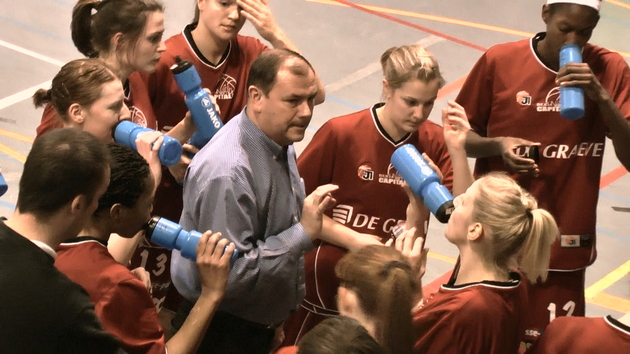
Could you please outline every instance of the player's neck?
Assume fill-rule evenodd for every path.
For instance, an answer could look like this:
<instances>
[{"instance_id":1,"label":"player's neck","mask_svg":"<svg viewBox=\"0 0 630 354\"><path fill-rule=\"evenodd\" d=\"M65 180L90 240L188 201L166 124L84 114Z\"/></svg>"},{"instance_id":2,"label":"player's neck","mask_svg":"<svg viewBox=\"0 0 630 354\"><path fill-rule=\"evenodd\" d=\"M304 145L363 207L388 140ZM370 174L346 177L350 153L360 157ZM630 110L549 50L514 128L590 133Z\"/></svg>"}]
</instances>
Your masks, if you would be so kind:
<instances>
[{"instance_id":1,"label":"player's neck","mask_svg":"<svg viewBox=\"0 0 630 354\"><path fill-rule=\"evenodd\" d=\"M107 242L112 232L110 229L111 220L104 220L104 218L98 218L93 216L86 224L79 234L78 237L84 236L88 236L96 238L103 241Z\"/></svg>"},{"instance_id":2,"label":"player's neck","mask_svg":"<svg viewBox=\"0 0 630 354\"><path fill-rule=\"evenodd\" d=\"M114 71L123 83L126 81L130 74L135 70L129 65L122 63L119 55L115 51L110 53L100 53L99 58L106 62Z\"/></svg>"},{"instance_id":3,"label":"player's neck","mask_svg":"<svg viewBox=\"0 0 630 354\"><path fill-rule=\"evenodd\" d=\"M503 272L498 270L480 257L470 249L465 250L460 248L460 266L454 285L458 285L482 282L483 281L490 281L505 282L509 280L509 275L507 271Z\"/></svg>"},{"instance_id":4,"label":"player's neck","mask_svg":"<svg viewBox=\"0 0 630 354\"><path fill-rule=\"evenodd\" d=\"M191 31L192 37L197 48L206 59L212 63L219 63L229 45L229 41L224 41L214 36L200 23L196 28Z\"/></svg>"},{"instance_id":5,"label":"player's neck","mask_svg":"<svg viewBox=\"0 0 630 354\"><path fill-rule=\"evenodd\" d=\"M543 63L547 67L555 71L559 70L559 53L552 53L548 46L548 41L544 38L537 42L536 47L536 53L538 54L539 58Z\"/></svg>"},{"instance_id":6,"label":"player's neck","mask_svg":"<svg viewBox=\"0 0 630 354\"><path fill-rule=\"evenodd\" d=\"M376 109L377 118L385 131L394 142L399 142L404 136L408 134L407 132L400 129L396 126L391 118L390 112L389 111L386 104Z\"/></svg>"}]
</instances>

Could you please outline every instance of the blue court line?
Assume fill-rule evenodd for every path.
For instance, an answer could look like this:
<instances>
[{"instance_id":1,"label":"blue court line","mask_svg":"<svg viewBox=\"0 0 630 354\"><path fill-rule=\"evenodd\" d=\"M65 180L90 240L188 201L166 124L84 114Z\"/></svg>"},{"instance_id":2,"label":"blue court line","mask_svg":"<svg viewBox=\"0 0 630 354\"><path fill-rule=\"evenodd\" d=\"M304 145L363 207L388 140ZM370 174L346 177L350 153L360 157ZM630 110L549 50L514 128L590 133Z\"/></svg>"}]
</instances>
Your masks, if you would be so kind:
<instances>
[{"instance_id":1,"label":"blue court line","mask_svg":"<svg viewBox=\"0 0 630 354\"><path fill-rule=\"evenodd\" d=\"M4 201L0 200L0 207L4 207L13 210L15 209L15 205L9 202Z\"/></svg>"},{"instance_id":2,"label":"blue court line","mask_svg":"<svg viewBox=\"0 0 630 354\"><path fill-rule=\"evenodd\" d=\"M602 234L615 240L623 242L630 242L630 236L620 235L618 235L607 230L601 227L596 227L596 231L598 234Z\"/></svg>"},{"instance_id":3,"label":"blue court line","mask_svg":"<svg viewBox=\"0 0 630 354\"><path fill-rule=\"evenodd\" d=\"M630 205L630 200L616 196L610 193L600 190L599 194L600 194L601 197L605 197L606 198L625 205Z\"/></svg>"},{"instance_id":4,"label":"blue court line","mask_svg":"<svg viewBox=\"0 0 630 354\"><path fill-rule=\"evenodd\" d=\"M67 37L63 36L55 35L48 31L37 28L13 18L2 16L0 16L0 21L2 21L14 24L30 32L36 33L45 37L51 38L61 42L72 44L72 42L69 36Z\"/></svg>"},{"instance_id":5,"label":"blue court line","mask_svg":"<svg viewBox=\"0 0 630 354\"><path fill-rule=\"evenodd\" d=\"M363 109L367 107L364 107L347 101L335 96L326 94L326 99L327 99L339 104L344 105L358 111Z\"/></svg>"}]
</instances>

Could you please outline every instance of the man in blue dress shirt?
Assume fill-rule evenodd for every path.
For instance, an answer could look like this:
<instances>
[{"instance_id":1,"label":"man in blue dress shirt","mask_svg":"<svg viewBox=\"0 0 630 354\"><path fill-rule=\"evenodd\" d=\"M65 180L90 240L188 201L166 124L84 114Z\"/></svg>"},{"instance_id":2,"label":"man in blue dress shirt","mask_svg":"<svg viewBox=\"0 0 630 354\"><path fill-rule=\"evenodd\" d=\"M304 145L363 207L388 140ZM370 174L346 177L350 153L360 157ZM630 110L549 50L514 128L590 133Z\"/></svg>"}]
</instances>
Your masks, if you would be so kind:
<instances>
[{"instance_id":1,"label":"man in blue dress shirt","mask_svg":"<svg viewBox=\"0 0 630 354\"><path fill-rule=\"evenodd\" d=\"M296 164L296 154L292 144L302 140L313 113L314 100L318 92L315 72L309 62L298 53L283 49L264 51L252 65L247 83L248 103L242 112L227 123L193 159L184 182L184 206L180 224L186 229L219 231L237 246L240 256L231 271L225 297L207 332L199 351L215 353L269 353L275 330L304 297L304 275L303 254L312 248L312 241L319 237L321 232L323 211L335 203L330 193L338 188L332 185L321 186L306 198ZM172 275L175 286L186 299L192 302L199 296L200 282L194 262L182 258L180 252L173 252Z\"/></svg>"}]
</instances>

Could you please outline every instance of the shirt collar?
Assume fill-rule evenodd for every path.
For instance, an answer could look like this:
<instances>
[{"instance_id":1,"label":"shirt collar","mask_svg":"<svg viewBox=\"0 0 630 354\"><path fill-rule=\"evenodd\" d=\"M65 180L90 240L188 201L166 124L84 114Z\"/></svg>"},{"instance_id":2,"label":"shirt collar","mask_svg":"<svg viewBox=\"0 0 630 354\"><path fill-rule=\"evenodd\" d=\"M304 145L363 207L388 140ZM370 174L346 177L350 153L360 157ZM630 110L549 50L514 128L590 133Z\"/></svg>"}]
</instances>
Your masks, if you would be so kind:
<instances>
[{"instance_id":1,"label":"shirt collar","mask_svg":"<svg viewBox=\"0 0 630 354\"><path fill-rule=\"evenodd\" d=\"M242 118L240 122L240 126L245 133L248 139L243 144L251 148L258 148L259 144L256 143L262 143L262 146L273 156L282 157L287 149L281 146L275 142L259 129L249 118L246 113L247 105L243 110Z\"/></svg>"},{"instance_id":2,"label":"shirt collar","mask_svg":"<svg viewBox=\"0 0 630 354\"><path fill-rule=\"evenodd\" d=\"M56 259L56 253L53 248L50 247L50 246L43 242L38 240L29 240L32 242L42 250L48 254L54 259Z\"/></svg>"}]
</instances>

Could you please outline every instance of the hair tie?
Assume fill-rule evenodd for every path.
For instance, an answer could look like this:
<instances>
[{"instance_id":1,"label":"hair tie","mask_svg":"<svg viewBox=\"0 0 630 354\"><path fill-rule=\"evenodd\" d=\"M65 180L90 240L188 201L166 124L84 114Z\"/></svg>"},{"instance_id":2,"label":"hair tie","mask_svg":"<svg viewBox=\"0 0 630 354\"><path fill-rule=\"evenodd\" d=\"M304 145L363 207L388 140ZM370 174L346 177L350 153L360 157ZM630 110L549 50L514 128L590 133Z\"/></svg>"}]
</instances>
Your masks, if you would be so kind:
<instances>
[{"instance_id":1,"label":"hair tie","mask_svg":"<svg viewBox=\"0 0 630 354\"><path fill-rule=\"evenodd\" d=\"M526 214L530 219L534 219L533 218L532 208L526 208Z\"/></svg>"}]
</instances>

